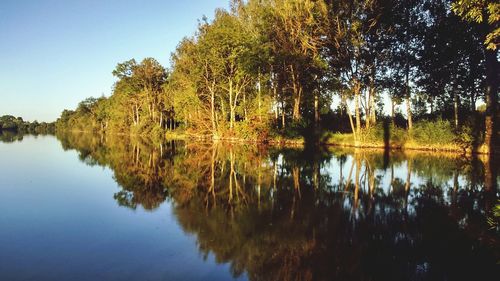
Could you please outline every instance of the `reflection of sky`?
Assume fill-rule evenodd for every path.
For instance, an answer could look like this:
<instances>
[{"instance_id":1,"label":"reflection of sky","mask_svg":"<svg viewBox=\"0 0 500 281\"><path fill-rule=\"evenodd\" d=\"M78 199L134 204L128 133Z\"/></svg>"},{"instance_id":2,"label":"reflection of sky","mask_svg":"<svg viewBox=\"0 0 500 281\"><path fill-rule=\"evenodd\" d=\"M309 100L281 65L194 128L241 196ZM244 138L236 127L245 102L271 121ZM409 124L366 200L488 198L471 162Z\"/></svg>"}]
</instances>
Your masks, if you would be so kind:
<instances>
[{"instance_id":1,"label":"reflection of sky","mask_svg":"<svg viewBox=\"0 0 500 281\"><path fill-rule=\"evenodd\" d=\"M0 279L12 281L19 280L114 280L162 280L166 278L173 280L231 280L229 265L218 265L211 254L205 260L199 255L195 236L186 235L177 222L169 199L153 212L141 209L133 210L118 206L112 195L121 189L113 179L113 172L107 168L91 167L79 161L75 150L63 152L61 145L54 137L39 137L25 136L23 142L0 143Z\"/></svg>"},{"instance_id":2,"label":"reflection of sky","mask_svg":"<svg viewBox=\"0 0 500 281\"><path fill-rule=\"evenodd\" d=\"M50 280L78 280L77 276L83 280L155 280L162 279L183 280L226 280L232 278L230 264L218 264L210 250L215 252L220 260L236 260L221 258L223 254L210 246L214 240L206 240L207 229L195 222L187 227L191 220L183 220L172 203L176 200L172 196L153 211L145 210L140 206L135 210L119 206L113 196L121 189L113 179L113 171L99 166L89 166L78 159L78 154L75 150L63 151L58 141L52 137L38 137L26 136L22 142L0 143L0 243L0 276L7 280L29 279L44 280L41 275ZM368 186L362 186L357 203L351 193L346 196L334 196L335 203L326 209L337 210L337 203L344 207L341 212L349 218L353 228L361 226L367 215L374 214L373 218L382 226L395 221L393 214L404 213L416 218L419 204L424 203L413 200L414 193L410 191L407 203L401 195L391 202L371 200L365 196ZM250 228L240 237L235 234L235 239L246 239L266 233L269 229L258 225L252 218L266 219L271 209L277 216L271 216L273 222L287 221L278 232L292 230L297 224L289 224L287 199L271 187L269 196L278 200L285 199L274 207L256 210L251 206L242 213L236 212L236 220L219 220L204 212L209 231L225 230L225 222L235 223L238 227L233 230ZM333 156L319 172L330 177L329 186L338 185L340 178L340 161ZM303 215L321 215L320 221L313 218L312 222L336 223L325 210L322 204L316 209L305 208ZM382 181L377 185L389 194L391 170L376 170L375 176ZM407 176L407 161L394 165L394 176L404 184ZM411 172L412 191L427 181L422 173ZM352 156L347 156L342 169L344 183L354 162ZM254 170L240 170L241 166L236 158L237 177L249 175L248 184L255 184L255 175L243 173ZM453 185L453 178L445 178L445 184L439 183L444 189L445 200L450 201L448 191ZM411 232L399 231L393 236L395 240L413 239ZM262 162L263 171L271 173L275 172L272 160ZM300 163L286 162L287 157L282 154L277 159L277 173L281 172L279 165ZM310 174L301 177L304 188L311 187L313 179ZM291 171L283 169L290 174L284 175L285 182L292 191ZM298 166L310 173L313 167ZM433 163L432 168L437 164L448 165L447 161ZM465 178L460 177L460 183L465 189ZM185 231L178 225L178 220L183 222ZM82 154L92 147L80 148ZM196 216L200 213L184 213L188 216ZM422 162L412 168L423 168ZM365 173L365 167L361 168L360 177ZM440 174L450 167L441 167ZM355 178L355 166L350 179ZM435 173L436 180L444 178ZM298 216L296 222L300 222L304 217ZM332 203L327 196L327 200L320 203ZM318 197L305 199L323 200ZM251 191L258 191L253 185ZM203 255L208 248L209 255ZM240 279L248 279L243 274ZM263 185L263 191L269 190ZM302 165L313 165L309 162ZM467 221L461 222L464 227Z\"/></svg>"},{"instance_id":3,"label":"reflection of sky","mask_svg":"<svg viewBox=\"0 0 500 281\"><path fill-rule=\"evenodd\" d=\"M332 157L328 163L323 167L321 173L323 174L327 174L331 177L330 185L337 185L340 181L340 167L341 163L339 159ZM382 188L385 194L389 194L391 183L391 167L389 166L385 171L378 169L375 172L375 178L381 182L377 187ZM404 161L394 165L394 179L399 179L404 183L406 182L408 171L408 161ZM414 171L411 172L411 188L415 188L426 183L431 179L423 177ZM354 160L352 156L348 156L345 161L342 170L343 183L345 184L348 178L350 170ZM437 182L434 178L434 183L439 184L444 188L449 188L453 187L453 178L450 178L444 182ZM467 182L464 176L460 175L458 176L459 187L463 187L466 186ZM354 165L351 177L351 181L354 181L355 171L356 168L354 163ZM365 166L362 160L362 167L360 173L362 175L365 171Z\"/></svg>"},{"instance_id":4,"label":"reflection of sky","mask_svg":"<svg viewBox=\"0 0 500 281\"><path fill-rule=\"evenodd\" d=\"M353 165L354 158L349 154L344 161L342 168L340 159L332 156L329 161L321 168L321 175L327 175L330 179L327 185L331 186L338 185L341 181L341 169L342 171L342 180L343 184L346 184L352 166L351 183L353 183L355 176L356 164ZM432 179L421 175L413 169L410 178L411 188L417 188L425 184L430 181L444 189L448 189L453 187L454 181L453 177L448 178L443 182L439 181L436 178ZM386 170L378 169L375 170L376 183L378 180L377 188L381 188L385 194L389 194L391 186L391 167L389 166ZM401 183L405 183L408 175L408 161L404 161L400 163L394 164L394 174L393 176L394 180L399 179ZM459 188L464 188L468 184L467 179L462 175L458 175L458 182ZM366 170L364 159L361 162L360 178ZM278 166L282 165L284 160L282 154L279 154L277 161ZM449 200L449 194L444 191L444 199ZM272 166L272 162L267 165Z\"/></svg>"}]
</instances>

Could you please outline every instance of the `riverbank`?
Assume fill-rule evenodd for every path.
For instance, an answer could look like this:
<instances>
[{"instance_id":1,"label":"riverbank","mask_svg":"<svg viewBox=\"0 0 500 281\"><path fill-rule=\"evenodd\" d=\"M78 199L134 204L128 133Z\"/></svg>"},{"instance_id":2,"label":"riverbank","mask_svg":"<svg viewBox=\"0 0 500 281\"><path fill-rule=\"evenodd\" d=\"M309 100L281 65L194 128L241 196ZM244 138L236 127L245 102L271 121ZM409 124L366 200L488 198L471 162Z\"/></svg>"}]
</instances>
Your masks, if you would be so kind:
<instances>
[{"instance_id":1,"label":"riverbank","mask_svg":"<svg viewBox=\"0 0 500 281\"><path fill-rule=\"evenodd\" d=\"M216 141L233 143L264 144L277 146L301 147L305 146L307 141L313 142L317 145L348 148L375 149L387 149L401 151L410 151L433 152L451 153L460 155L485 154L484 148L473 149L472 145L464 141L460 142L452 139L450 134L446 135L442 132L438 134L439 138L434 138L418 136L411 136L405 132L396 132L391 134L389 138L385 139L381 137L379 131L364 132L357 141L353 134L345 133L334 133L330 132L324 133L319 137L313 137L309 140L301 136L292 138L276 135L261 139L253 139L237 137L219 137L215 138L211 135L203 134L197 134L187 131L180 130L168 131L160 135L154 136L146 134L107 133L109 134L125 136L127 135L149 137L156 139L164 138L170 140L190 140L207 142L212 141ZM94 133L90 131L70 130L72 132L79 132Z\"/></svg>"},{"instance_id":2,"label":"riverbank","mask_svg":"<svg viewBox=\"0 0 500 281\"><path fill-rule=\"evenodd\" d=\"M187 140L189 139L205 141L219 141L239 143L257 143L255 144L263 143L267 144L280 145L301 146L305 145L305 140L303 137L291 138L287 138L280 136L273 137L269 137L265 139L257 140L259 139L248 139L237 137L217 137L215 138L211 135L206 135L196 134L184 132L169 131L165 133L165 138L175 140Z\"/></svg>"},{"instance_id":3,"label":"riverbank","mask_svg":"<svg viewBox=\"0 0 500 281\"><path fill-rule=\"evenodd\" d=\"M351 148L384 149L406 151L439 152L467 155L478 154L487 154L487 150L482 146L473 149L471 141L467 142L468 136L459 136L448 134L446 135L442 132L437 132L439 138L433 137L412 136L406 132L398 132L386 139L384 139L373 132L367 132L365 131L358 141L353 134L345 133L333 133L329 132L325 133L319 137L314 138L317 145ZM259 140L255 139L247 139L235 137L219 137L214 140L221 141L239 143L262 143L280 146L304 146L307 140L303 137L289 138L281 136L271 136L267 138ZM171 139L186 140L190 139L195 140L212 141L215 139L210 135L199 135L186 132L180 132L170 131L165 134L166 139Z\"/></svg>"},{"instance_id":4,"label":"riverbank","mask_svg":"<svg viewBox=\"0 0 500 281\"><path fill-rule=\"evenodd\" d=\"M337 133L327 135L319 142L326 145L343 147L366 148L400 150L431 151L448 152L462 154L472 154L473 148L454 142L442 143L431 143L433 142L422 143L412 139L404 140L372 140L355 140L354 134L341 134ZM476 153L483 154L482 150L476 150Z\"/></svg>"}]
</instances>

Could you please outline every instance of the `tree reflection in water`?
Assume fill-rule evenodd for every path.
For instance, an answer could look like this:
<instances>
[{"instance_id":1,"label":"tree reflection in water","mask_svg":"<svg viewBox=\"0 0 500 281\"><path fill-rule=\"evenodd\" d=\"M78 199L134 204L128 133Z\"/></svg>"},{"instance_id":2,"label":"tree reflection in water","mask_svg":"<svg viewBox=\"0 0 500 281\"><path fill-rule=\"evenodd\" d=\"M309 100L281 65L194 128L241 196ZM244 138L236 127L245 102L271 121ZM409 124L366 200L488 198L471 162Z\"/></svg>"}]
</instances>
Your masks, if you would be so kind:
<instances>
[{"instance_id":1,"label":"tree reflection in water","mask_svg":"<svg viewBox=\"0 0 500 281\"><path fill-rule=\"evenodd\" d=\"M114 196L119 205L135 209L139 206L152 211L167 199L172 203L178 221L185 231L196 235L199 251L206 256L211 252L219 263L230 263L233 276L240 276L244 271L251 280L479 280L498 275L499 245L499 229L489 227L487 220L498 197L497 191L484 187L484 163L450 155L434 155L418 153L391 153L389 159L380 151L358 150L305 150L222 143L191 143L81 134L58 135L64 149L76 149L82 161L90 165L106 166L114 170L114 178L123 189Z\"/></svg>"}]
</instances>

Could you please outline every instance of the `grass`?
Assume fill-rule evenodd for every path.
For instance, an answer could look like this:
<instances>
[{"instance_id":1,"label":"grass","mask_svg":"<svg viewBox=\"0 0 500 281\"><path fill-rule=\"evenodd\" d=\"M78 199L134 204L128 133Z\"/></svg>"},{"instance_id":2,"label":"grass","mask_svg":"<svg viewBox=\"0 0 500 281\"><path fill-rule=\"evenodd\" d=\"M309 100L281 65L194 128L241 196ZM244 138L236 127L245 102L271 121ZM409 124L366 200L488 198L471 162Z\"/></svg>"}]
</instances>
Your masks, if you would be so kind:
<instances>
[{"instance_id":1,"label":"grass","mask_svg":"<svg viewBox=\"0 0 500 281\"><path fill-rule=\"evenodd\" d=\"M463 152L467 150L471 150L471 143L472 137L468 128L463 128L457 131L448 121L440 120L434 121L422 121L415 124L411 132L402 128L394 127L390 125L385 127L380 123L375 126L367 129L362 129L357 141L352 133L327 133L322 136L322 143L343 146L366 147L378 147L383 148L387 146L393 148L428 150L454 151Z\"/></svg>"}]
</instances>

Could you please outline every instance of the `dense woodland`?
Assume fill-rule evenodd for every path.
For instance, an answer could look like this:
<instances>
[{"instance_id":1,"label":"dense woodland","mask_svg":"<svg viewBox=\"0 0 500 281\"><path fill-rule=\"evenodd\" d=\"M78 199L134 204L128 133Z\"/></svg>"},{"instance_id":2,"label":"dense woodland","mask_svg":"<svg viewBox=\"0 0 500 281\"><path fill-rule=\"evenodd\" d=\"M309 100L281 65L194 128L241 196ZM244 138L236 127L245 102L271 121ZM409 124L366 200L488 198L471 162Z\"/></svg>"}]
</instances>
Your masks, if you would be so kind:
<instances>
[{"instance_id":1,"label":"dense woodland","mask_svg":"<svg viewBox=\"0 0 500 281\"><path fill-rule=\"evenodd\" d=\"M11 115L5 115L0 117L0 133L4 132L15 133L24 134L22 133L39 134L47 134L51 133L52 135L55 131L55 123L39 122L35 120L34 122L25 121L20 117L15 117Z\"/></svg>"},{"instance_id":2,"label":"dense woodland","mask_svg":"<svg viewBox=\"0 0 500 281\"><path fill-rule=\"evenodd\" d=\"M113 74L117 79L110 97L89 98L81 102L75 110L65 110L57 122L58 130L95 131L110 133L143 134L163 136L168 131L213 138L234 138L254 140L289 139L313 135L325 142L346 141L358 144L381 141L398 144L412 142L442 145L443 140L492 152L497 138L498 85L499 77L498 59L500 3L489 0L316 0L232 0L229 10L216 10L213 20L201 19L196 33L182 40L171 57L171 64L167 69L151 57L138 62L133 59L118 64Z\"/></svg>"}]
</instances>

